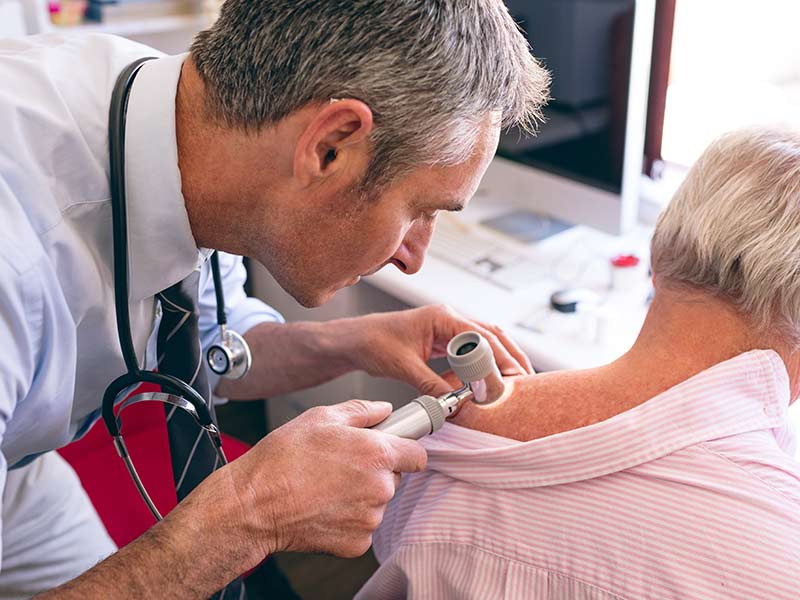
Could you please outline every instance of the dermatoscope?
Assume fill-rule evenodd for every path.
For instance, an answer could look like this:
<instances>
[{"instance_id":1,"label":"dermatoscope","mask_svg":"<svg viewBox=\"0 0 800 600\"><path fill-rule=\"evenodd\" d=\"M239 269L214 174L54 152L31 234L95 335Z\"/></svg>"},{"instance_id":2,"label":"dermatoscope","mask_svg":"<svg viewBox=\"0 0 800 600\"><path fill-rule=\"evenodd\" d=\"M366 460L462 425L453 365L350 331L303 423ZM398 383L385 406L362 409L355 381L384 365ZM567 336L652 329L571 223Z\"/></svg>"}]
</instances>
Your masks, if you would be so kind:
<instances>
[{"instance_id":1,"label":"dermatoscope","mask_svg":"<svg viewBox=\"0 0 800 600\"><path fill-rule=\"evenodd\" d=\"M504 390L504 384L488 341L476 332L464 332L451 339L447 347L447 359L450 367L464 385L460 388L438 397L424 395L414 399L406 405L396 410L386 419L372 428L405 438L418 439L435 432L443 426L446 418L454 414L462 402L469 400L482 404L493 402L501 396Z\"/></svg>"}]
</instances>

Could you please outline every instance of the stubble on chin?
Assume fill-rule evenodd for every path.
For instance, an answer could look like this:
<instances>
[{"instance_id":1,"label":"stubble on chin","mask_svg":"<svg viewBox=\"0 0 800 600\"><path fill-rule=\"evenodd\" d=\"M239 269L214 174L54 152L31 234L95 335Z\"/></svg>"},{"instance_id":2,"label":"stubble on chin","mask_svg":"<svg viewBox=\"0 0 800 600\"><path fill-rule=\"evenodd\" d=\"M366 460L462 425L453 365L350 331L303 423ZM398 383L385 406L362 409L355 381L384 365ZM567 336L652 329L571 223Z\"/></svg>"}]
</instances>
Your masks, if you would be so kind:
<instances>
[{"instance_id":1,"label":"stubble on chin","mask_svg":"<svg viewBox=\"0 0 800 600\"><path fill-rule=\"evenodd\" d=\"M316 308L328 302L335 293L335 291L325 290L321 291L317 289L303 289L300 285L292 289L282 286L299 304L305 308Z\"/></svg>"}]
</instances>

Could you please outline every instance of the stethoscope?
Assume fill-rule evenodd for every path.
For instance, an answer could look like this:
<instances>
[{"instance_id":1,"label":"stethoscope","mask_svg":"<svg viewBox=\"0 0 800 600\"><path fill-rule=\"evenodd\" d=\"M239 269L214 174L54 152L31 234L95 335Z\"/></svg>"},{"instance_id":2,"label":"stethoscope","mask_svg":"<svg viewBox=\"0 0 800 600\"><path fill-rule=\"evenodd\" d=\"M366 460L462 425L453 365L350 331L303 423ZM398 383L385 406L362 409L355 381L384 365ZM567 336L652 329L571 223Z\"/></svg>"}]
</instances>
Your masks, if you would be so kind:
<instances>
[{"instance_id":1,"label":"stethoscope","mask_svg":"<svg viewBox=\"0 0 800 600\"><path fill-rule=\"evenodd\" d=\"M125 128L128 100L134 79L143 63L155 57L146 57L131 63L119 75L112 93L109 116L109 143L113 238L115 304L118 335L127 372L110 383L103 396L102 417L119 455L122 459L142 498L155 518L161 520L161 515L147 491L131 459L121 433L121 414L127 407L141 402L152 401L170 405L189 413L210 439L221 465L228 464L224 454L219 430L214 421L209 406L201 395L187 383L173 376L139 368L132 339L129 310L127 228L125 174ZM227 329L222 283L217 254L215 250L210 257L220 333L205 355L207 364L214 373L230 379L239 379L249 371L252 359L249 348L242 335ZM136 394L120 402L116 416L113 409L119 402L142 383L157 384L162 391Z\"/></svg>"}]
</instances>

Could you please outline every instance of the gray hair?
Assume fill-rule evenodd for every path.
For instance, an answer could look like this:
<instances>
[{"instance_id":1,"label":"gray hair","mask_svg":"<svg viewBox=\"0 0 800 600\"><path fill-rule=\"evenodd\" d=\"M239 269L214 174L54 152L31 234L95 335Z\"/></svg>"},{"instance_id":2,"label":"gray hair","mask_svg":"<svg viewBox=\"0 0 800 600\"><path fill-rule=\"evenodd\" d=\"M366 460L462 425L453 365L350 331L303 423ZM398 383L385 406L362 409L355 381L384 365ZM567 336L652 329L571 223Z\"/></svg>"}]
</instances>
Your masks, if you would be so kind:
<instances>
[{"instance_id":1,"label":"gray hair","mask_svg":"<svg viewBox=\"0 0 800 600\"><path fill-rule=\"evenodd\" d=\"M222 6L219 18L211 28L197 34L190 54L208 90L207 110L216 121L247 130L260 130L308 104L338 98L356 98L366 103L373 112L375 128L371 136L372 156L367 178L372 183L383 182L422 165L455 165L469 159L483 122L492 111L500 111L502 126L516 125L530 132L541 117L540 110L547 98L549 75L532 56L526 40L500 0L227 0Z\"/></svg>"},{"instance_id":2,"label":"gray hair","mask_svg":"<svg viewBox=\"0 0 800 600\"><path fill-rule=\"evenodd\" d=\"M761 330L786 337L792 342L800 341L800 132L750 129L724 135L712 143L692 168L670 204L659 219L652 242L652 264L654 274L668 282L685 284L711 292L730 301Z\"/></svg>"}]
</instances>

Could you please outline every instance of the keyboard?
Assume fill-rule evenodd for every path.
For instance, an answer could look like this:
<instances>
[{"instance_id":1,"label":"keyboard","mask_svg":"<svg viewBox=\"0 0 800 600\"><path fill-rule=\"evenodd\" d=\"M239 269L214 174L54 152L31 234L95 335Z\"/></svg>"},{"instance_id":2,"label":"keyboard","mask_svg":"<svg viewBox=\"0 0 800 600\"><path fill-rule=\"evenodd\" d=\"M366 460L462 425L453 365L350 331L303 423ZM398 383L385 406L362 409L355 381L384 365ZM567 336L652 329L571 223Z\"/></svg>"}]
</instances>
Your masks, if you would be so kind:
<instances>
[{"instance_id":1,"label":"keyboard","mask_svg":"<svg viewBox=\"0 0 800 600\"><path fill-rule=\"evenodd\" d=\"M455 265L508 291L516 291L536 283L549 274L549 267L541 259L532 257L477 225L464 223L455 217L443 213L438 220L429 251L434 256Z\"/></svg>"}]
</instances>

